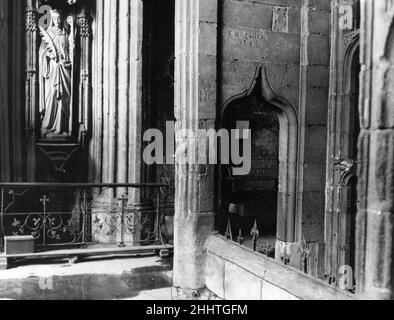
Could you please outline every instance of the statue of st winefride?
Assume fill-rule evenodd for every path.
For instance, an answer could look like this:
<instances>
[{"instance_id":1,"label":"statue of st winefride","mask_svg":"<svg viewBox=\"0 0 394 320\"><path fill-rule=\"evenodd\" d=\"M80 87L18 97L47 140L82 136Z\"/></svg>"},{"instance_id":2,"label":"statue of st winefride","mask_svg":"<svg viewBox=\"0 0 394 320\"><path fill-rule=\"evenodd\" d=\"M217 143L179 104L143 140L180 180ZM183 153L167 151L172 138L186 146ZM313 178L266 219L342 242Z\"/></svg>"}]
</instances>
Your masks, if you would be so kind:
<instances>
[{"instance_id":1,"label":"statue of st winefride","mask_svg":"<svg viewBox=\"0 0 394 320\"><path fill-rule=\"evenodd\" d=\"M43 137L48 137L67 136L71 135L70 119L72 104L72 51L73 43L72 20L67 19L67 23L71 24L71 32L67 32L61 12L54 10L51 13L51 19L50 24L46 30L40 27L42 42L39 51L39 89L40 87L39 105L42 123L41 126L41 132Z\"/></svg>"}]
</instances>

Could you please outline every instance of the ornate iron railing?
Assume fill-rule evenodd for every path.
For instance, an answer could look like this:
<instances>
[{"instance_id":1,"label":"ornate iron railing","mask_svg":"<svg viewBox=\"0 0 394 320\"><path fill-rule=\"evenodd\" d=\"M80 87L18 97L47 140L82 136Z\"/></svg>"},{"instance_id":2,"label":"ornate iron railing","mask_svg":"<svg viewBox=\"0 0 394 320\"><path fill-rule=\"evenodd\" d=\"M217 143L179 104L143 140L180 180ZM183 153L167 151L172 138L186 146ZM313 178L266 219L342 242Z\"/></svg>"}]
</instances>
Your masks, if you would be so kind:
<instances>
[{"instance_id":1,"label":"ornate iron railing","mask_svg":"<svg viewBox=\"0 0 394 320\"><path fill-rule=\"evenodd\" d=\"M163 234L164 210L160 210L165 204L165 195L168 189L168 184L97 184L20 183L0 183L0 251L3 251L4 243L4 237L30 235L34 237L36 249L42 251L54 248L92 244L116 244L120 246L125 246L129 243L144 245L157 244L164 244L166 238ZM131 203L128 191L137 190L144 195L144 202L139 204Z\"/></svg>"}]
</instances>

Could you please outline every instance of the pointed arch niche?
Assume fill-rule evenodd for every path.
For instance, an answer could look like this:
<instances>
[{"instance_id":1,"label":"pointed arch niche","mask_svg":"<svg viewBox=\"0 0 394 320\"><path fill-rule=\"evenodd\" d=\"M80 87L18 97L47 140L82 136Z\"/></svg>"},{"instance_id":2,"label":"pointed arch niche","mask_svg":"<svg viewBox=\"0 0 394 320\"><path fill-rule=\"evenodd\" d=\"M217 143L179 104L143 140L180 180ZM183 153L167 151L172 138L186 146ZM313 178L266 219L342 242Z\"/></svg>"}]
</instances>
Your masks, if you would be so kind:
<instances>
[{"instance_id":1,"label":"pointed arch niche","mask_svg":"<svg viewBox=\"0 0 394 320\"><path fill-rule=\"evenodd\" d=\"M227 225L227 235L235 241L235 234L242 238L248 236L256 221L263 244L257 251L269 253L272 257L279 259L284 257L277 257L281 253L273 251L280 243L296 243L296 210L298 147L298 117L295 108L286 100L273 91L268 78L266 67L263 65L258 67L254 81L248 91L231 99L225 104L221 116L221 127L229 130L236 129L236 121L249 121L252 134L252 170L248 176L235 177L231 175L231 166L222 166L221 171L222 179L220 197L220 205L222 216L226 218L223 225Z\"/></svg>"},{"instance_id":2,"label":"pointed arch niche","mask_svg":"<svg viewBox=\"0 0 394 320\"><path fill-rule=\"evenodd\" d=\"M27 177L29 181L59 181L81 179L86 180L85 169L80 172L74 172L73 168L80 157L85 157L81 149L86 148L86 140L91 131L91 109L92 55L92 44L93 34L92 25L96 2L87 0L26 0L26 31L25 36L26 40L25 57L26 64L25 107L25 123L27 143L26 155L27 159ZM43 41L40 32L40 27L46 30L50 13L49 9L60 10L62 14L63 26L67 34L67 44L69 51L71 65L70 78L71 76L69 117L68 123L63 125L69 129L62 134L46 137L41 131L43 116L40 106L40 94L43 98L42 88L44 89L42 72L43 68L39 53ZM88 161L84 158L83 162L86 166Z\"/></svg>"}]
</instances>

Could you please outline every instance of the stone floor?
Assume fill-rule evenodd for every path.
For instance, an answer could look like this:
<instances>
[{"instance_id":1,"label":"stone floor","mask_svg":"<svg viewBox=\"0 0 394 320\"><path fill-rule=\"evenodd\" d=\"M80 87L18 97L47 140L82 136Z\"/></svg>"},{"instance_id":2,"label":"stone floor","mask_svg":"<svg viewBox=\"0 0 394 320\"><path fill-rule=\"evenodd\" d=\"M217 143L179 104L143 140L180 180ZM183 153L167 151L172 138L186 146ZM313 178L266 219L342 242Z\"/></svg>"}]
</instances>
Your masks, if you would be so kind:
<instances>
[{"instance_id":1,"label":"stone floor","mask_svg":"<svg viewBox=\"0 0 394 320\"><path fill-rule=\"evenodd\" d=\"M90 260L71 265L66 263L58 263L48 264L48 262L38 263L31 265L19 265L5 271L0 271L0 300L104 300L171 300L172 272L172 260L155 257L132 258L101 260Z\"/></svg>"}]
</instances>

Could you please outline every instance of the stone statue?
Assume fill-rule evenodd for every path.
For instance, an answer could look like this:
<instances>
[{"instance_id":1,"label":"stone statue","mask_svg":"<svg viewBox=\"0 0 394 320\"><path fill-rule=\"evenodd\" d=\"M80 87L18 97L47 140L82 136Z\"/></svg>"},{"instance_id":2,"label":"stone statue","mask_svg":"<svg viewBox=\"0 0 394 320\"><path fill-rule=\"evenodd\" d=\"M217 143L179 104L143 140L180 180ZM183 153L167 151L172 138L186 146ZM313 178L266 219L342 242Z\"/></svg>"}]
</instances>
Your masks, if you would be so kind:
<instances>
[{"instance_id":1,"label":"stone statue","mask_svg":"<svg viewBox=\"0 0 394 320\"><path fill-rule=\"evenodd\" d=\"M39 105L42 123L41 126L42 137L71 136L71 127L70 123L72 103L72 60L73 32L72 19L67 19L67 23L71 24L71 30L70 35L65 28L63 19L60 12L56 10L51 10L51 22L49 26L46 30L40 27L42 42L39 51L39 76L40 100Z\"/></svg>"}]
</instances>

